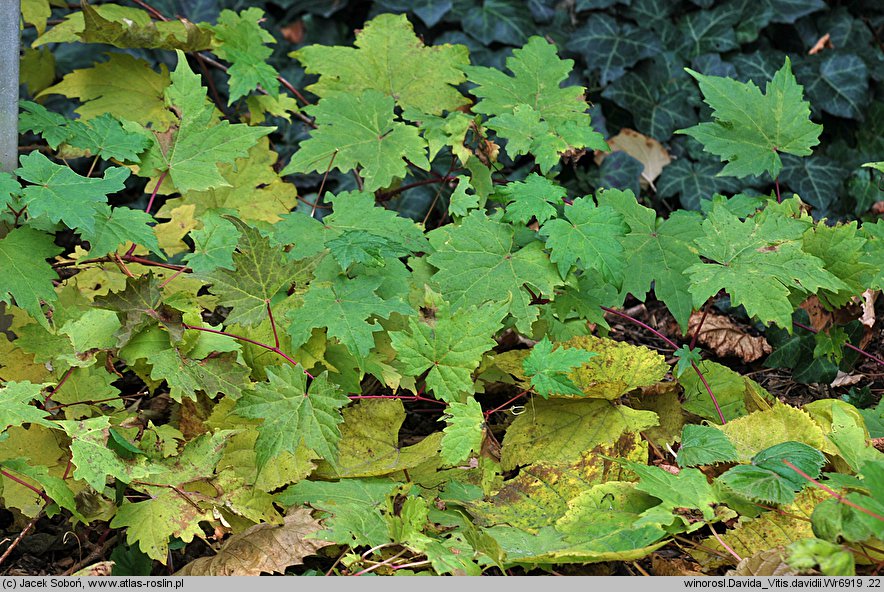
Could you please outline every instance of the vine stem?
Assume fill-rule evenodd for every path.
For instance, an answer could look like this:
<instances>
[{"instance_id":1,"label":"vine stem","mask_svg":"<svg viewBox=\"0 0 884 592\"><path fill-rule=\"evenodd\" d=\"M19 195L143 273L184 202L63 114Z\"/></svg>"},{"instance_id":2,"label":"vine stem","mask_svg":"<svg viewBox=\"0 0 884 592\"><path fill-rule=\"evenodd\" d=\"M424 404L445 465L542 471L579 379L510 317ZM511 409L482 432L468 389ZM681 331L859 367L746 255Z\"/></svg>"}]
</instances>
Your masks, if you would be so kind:
<instances>
[{"instance_id":1,"label":"vine stem","mask_svg":"<svg viewBox=\"0 0 884 592\"><path fill-rule=\"evenodd\" d=\"M777 201L778 203L782 203L782 199L778 179L775 179L774 184L775 182L775 188L777 197Z\"/></svg>"},{"instance_id":2,"label":"vine stem","mask_svg":"<svg viewBox=\"0 0 884 592\"><path fill-rule=\"evenodd\" d=\"M625 313L609 307L601 306L601 309L631 322L645 329L661 339L676 351L680 347L672 340L657 330L636 318ZM692 361L691 366L697 374L707 391L719 417L722 425L727 423L716 397L702 372L696 364Z\"/></svg>"},{"instance_id":3,"label":"vine stem","mask_svg":"<svg viewBox=\"0 0 884 592\"><path fill-rule=\"evenodd\" d=\"M298 362L285 353L278 347L274 346L242 336L219 330L195 326L184 323L182 324L185 329L200 331L229 337L255 345L278 355L295 367L299 366ZM316 378L305 369L303 371L311 380Z\"/></svg>"},{"instance_id":4,"label":"vine stem","mask_svg":"<svg viewBox=\"0 0 884 592\"><path fill-rule=\"evenodd\" d=\"M65 373L59 381L56 386L49 391L44 398L43 403L44 410L48 411L45 407L48 402L54 394L56 394L68 379L72 373L75 367L71 366Z\"/></svg>"},{"instance_id":5,"label":"vine stem","mask_svg":"<svg viewBox=\"0 0 884 592\"><path fill-rule=\"evenodd\" d=\"M394 400L396 399L404 401L423 401L445 406L445 402L420 396L421 395L404 395L400 396L396 395L347 395L352 400L381 399Z\"/></svg>"},{"instance_id":6,"label":"vine stem","mask_svg":"<svg viewBox=\"0 0 884 592\"><path fill-rule=\"evenodd\" d=\"M51 498L42 490L11 474L4 469L0 469L0 474L9 479L29 489L41 497L47 504L52 502Z\"/></svg>"},{"instance_id":7,"label":"vine stem","mask_svg":"<svg viewBox=\"0 0 884 592\"><path fill-rule=\"evenodd\" d=\"M690 342L690 349L692 350L695 348L701 329L708 314L710 303L708 300L704 307L702 316L695 330Z\"/></svg>"},{"instance_id":8,"label":"vine stem","mask_svg":"<svg viewBox=\"0 0 884 592\"><path fill-rule=\"evenodd\" d=\"M845 343L844 346L872 360L880 365L884 366L884 360L864 350L849 343ZM808 331L816 335L819 331L811 327L793 320L793 325Z\"/></svg>"},{"instance_id":9,"label":"vine stem","mask_svg":"<svg viewBox=\"0 0 884 592\"><path fill-rule=\"evenodd\" d=\"M146 214L150 214L159 188L162 184L169 170L166 170L161 173L152 192L145 210ZM131 257L137 247L137 243L133 243L125 254L125 257Z\"/></svg>"},{"instance_id":10,"label":"vine stem","mask_svg":"<svg viewBox=\"0 0 884 592\"><path fill-rule=\"evenodd\" d=\"M884 522L884 517L870 510L852 502L845 497L811 477L805 472L786 459L783 459L782 462L797 473L802 477L839 501L839 503L845 504L878 520Z\"/></svg>"},{"instance_id":11,"label":"vine stem","mask_svg":"<svg viewBox=\"0 0 884 592\"><path fill-rule=\"evenodd\" d=\"M406 184L387 191L381 192L377 195L377 200L382 202L390 199L398 194L415 187L438 183L444 183L452 181L456 179L456 176L451 176L449 172L449 175L425 179Z\"/></svg>"},{"instance_id":12,"label":"vine stem","mask_svg":"<svg viewBox=\"0 0 884 592\"><path fill-rule=\"evenodd\" d=\"M531 391L528 389L524 390L501 405L484 413L486 419L491 415L503 409L512 403L525 396Z\"/></svg>"}]
</instances>

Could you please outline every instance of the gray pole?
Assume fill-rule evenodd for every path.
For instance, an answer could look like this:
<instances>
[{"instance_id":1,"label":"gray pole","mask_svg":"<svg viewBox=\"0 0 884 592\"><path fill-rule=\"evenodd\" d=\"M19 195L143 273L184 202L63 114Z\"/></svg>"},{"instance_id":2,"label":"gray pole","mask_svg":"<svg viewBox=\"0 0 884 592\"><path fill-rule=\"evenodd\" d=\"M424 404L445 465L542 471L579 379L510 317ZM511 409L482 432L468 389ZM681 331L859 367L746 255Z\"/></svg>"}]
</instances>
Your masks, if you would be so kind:
<instances>
[{"instance_id":1,"label":"gray pole","mask_svg":"<svg viewBox=\"0 0 884 592\"><path fill-rule=\"evenodd\" d=\"M20 0L0 0L0 171L12 172L17 166L18 130L19 71L20 53Z\"/></svg>"}]
</instances>

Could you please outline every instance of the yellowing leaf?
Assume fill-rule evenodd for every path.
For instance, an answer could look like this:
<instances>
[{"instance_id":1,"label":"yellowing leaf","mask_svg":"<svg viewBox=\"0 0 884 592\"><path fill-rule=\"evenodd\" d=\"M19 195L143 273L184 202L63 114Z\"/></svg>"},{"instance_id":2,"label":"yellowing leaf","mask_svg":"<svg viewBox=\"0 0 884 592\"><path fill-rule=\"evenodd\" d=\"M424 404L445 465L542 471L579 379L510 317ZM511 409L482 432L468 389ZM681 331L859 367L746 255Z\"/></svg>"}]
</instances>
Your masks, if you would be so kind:
<instances>
[{"instance_id":1,"label":"yellowing leaf","mask_svg":"<svg viewBox=\"0 0 884 592\"><path fill-rule=\"evenodd\" d=\"M92 68L79 69L67 74L61 82L42 91L38 97L50 94L60 94L70 98L78 98L84 103L75 110L83 119L90 119L107 113L115 117L131 120L160 132L167 130L177 119L173 113L167 109L164 100L164 92L171 82L168 71L162 63L158 74L145 61L122 53L112 53L106 62L95 64ZM140 89L134 94L131 89Z\"/></svg>"},{"instance_id":2,"label":"yellowing leaf","mask_svg":"<svg viewBox=\"0 0 884 592\"><path fill-rule=\"evenodd\" d=\"M564 463L576 461L584 451L600 445L608 445L615 442L627 432L637 432L658 423L656 414L648 411L637 411L627 407L615 405L604 399L534 399L508 428L501 452L502 469L507 470L541 461L552 463Z\"/></svg>"},{"instance_id":3,"label":"yellowing leaf","mask_svg":"<svg viewBox=\"0 0 884 592\"><path fill-rule=\"evenodd\" d=\"M606 338L590 336L574 337L563 343L563 347L580 349L595 353L594 357L569 373L570 377L586 396L613 400L638 387L652 385L663 379L669 368L663 356L643 346L636 346Z\"/></svg>"},{"instance_id":4,"label":"yellowing leaf","mask_svg":"<svg viewBox=\"0 0 884 592\"><path fill-rule=\"evenodd\" d=\"M745 415L750 412L769 408L765 401L770 402L774 399L766 390L749 378L741 375L726 367L704 359L697 365L716 398L725 420L729 421ZM720 418L705 387L696 372L686 371L677 379L684 389L684 409L706 419L718 422Z\"/></svg>"},{"instance_id":5,"label":"yellowing leaf","mask_svg":"<svg viewBox=\"0 0 884 592\"><path fill-rule=\"evenodd\" d=\"M801 442L817 449L826 450L825 436L822 430L807 413L794 407L776 402L771 409L752 413L729 422L717 428L725 433L736 448L740 460L747 461L761 451L774 445L789 441Z\"/></svg>"},{"instance_id":6,"label":"yellowing leaf","mask_svg":"<svg viewBox=\"0 0 884 592\"><path fill-rule=\"evenodd\" d=\"M466 79L462 69L470 63L466 46L443 44L427 47L416 34L405 15L381 14L366 23L363 29L356 34L355 48L337 46L311 45L290 54L301 62L308 74L320 74L319 80L306 88L322 98L335 93L358 94L362 90L373 89L391 96L402 109L412 108L427 113L439 115L444 111L454 111L468 100L455 88Z\"/></svg>"}]
</instances>

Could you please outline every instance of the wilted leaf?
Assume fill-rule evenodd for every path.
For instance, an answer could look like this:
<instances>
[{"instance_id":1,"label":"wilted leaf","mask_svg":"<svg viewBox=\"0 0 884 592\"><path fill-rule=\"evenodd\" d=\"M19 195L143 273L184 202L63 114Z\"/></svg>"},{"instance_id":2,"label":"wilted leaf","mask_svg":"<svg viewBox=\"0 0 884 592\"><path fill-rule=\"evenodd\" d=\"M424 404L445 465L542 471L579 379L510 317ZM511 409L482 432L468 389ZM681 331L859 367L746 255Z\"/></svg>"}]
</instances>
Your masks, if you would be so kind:
<instances>
[{"instance_id":1,"label":"wilted leaf","mask_svg":"<svg viewBox=\"0 0 884 592\"><path fill-rule=\"evenodd\" d=\"M699 343L709 348L721 357L731 356L740 358L743 362L748 363L752 362L767 354L771 353L772 349L763 336L757 336L749 335L746 330L732 321L727 316L714 314L707 314L698 336ZM689 333L693 336L703 315L698 312L694 312L689 319Z\"/></svg>"},{"instance_id":2,"label":"wilted leaf","mask_svg":"<svg viewBox=\"0 0 884 592\"><path fill-rule=\"evenodd\" d=\"M612 152L623 151L642 163L644 167L641 178L652 186L654 182L666 166L672 161L668 152L659 141L628 128L623 128L617 135L607 140ZM605 159L605 153L597 153L595 160L598 165Z\"/></svg>"}]
</instances>

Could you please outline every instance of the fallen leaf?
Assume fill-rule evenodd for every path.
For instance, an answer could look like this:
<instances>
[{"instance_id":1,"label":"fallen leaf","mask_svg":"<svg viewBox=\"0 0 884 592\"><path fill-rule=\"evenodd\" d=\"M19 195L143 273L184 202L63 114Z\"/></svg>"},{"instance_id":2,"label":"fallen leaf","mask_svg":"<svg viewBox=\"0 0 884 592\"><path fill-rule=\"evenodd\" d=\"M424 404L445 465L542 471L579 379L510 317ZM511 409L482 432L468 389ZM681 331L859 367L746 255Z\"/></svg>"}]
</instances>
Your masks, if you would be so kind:
<instances>
[{"instance_id":1,"label":"fallen leaf","mask_svg":"<svg viewBox=\"0 0 884 592\"><path fill-rule=\"evenodd\" d=\"M179 576L218 576L223 575L246 576L256 576L262 573L283 573L288 566L302 564L304 557L315 554L318 549L333 544L327 541L306 537L322 529L318 520L312 519L310 509L297 508L285 516L283 525L279 526L266 523L257 524L240 533L230 537L215 556L199 558L186 565L174 575Z\"/></svg>"},{"instance_id":2,"label":"fallen leaf","mask_svg":"<svg viewBox=\"0 0 884 592\"><path fill-rule=\"evenodd\" d=\"M760 551L750 557L744 558L738 563L735 569L728 570L725 575L729 577L740 576L774 576L797 575L798 572L791 568L784 560L784 547L780 546L774 548Z\"/></svg>"},{"instance_id":3,"label":"fallen leaf","mask_svg":"<svg viewBox=\"0 0 884 592\"><path fill-rule=\"evenodd\" d=\"M738 357L746 363L752 362L772 352L772 348L763 336L754 336L747 334L745 330L725 316L709 314L704 321L698 336L698 342L707 347L720 356L731 356ZM692 335L699 324L702 314L694 312L689 319L689 331Z\"/></svg>"},{"instance_id":4,"label":"fallen leaf","mask_svg":"<svg viewBox=\"0 0 884 592\"><path fill-rule=\"evenodd\" d=\"M624 128L615 136L607 140L611 149L610 153L597 152L595 156L595 164L600 164L608 154L618 151L625 152L643 164L644 168L641 176L643 180L652 187L654 181L660 174L663 168L671 163L671 157L661 143L654 139L627 128Z\"/></svg>"},{"instance_id":5,"label":"fallen leaf","mask_svg":"<svg viewBox=\"0 0 884 592\"><path fill-rule=\"evenodd\" d=\"M694 562L679 558L665 558L658 554L654 554L651 559L651 564L653 575L658 576L700 576L704 575L700 570L700 565Z\"/></svg>"},{"instance_id":6,"label":"fallen leaf","mask_svg":"<svg viewBox=\"0 0 884 592\"><path fill-rule=\"evenodd\" d=\"M284 38L289 42L293 44L298 44L302 42L306 32L304 24L302 20L297 20L282 27L281 32Z\"/></svg>"},{"instance_id":7,"label":"fallen leaf","mask_svg":"<svg viewBox=\"0 0 884 592\"><path fill-rule=\"evenodd\" d=\"M835 378L830 385L832 387L837 387L854 385L863 380L864 376L860 375L849 374L839 370Z\"/></svg>"},{"instance_id":8,"label":"fallen leaf","mask_svg":"<svg viewBox=\"0 0 884 592\"><path fill-rule=\"evenodd\" d=\"M85 567L72 574L74 576L87 576L91 577L96 576L110 576L115 562L113 561L103 561Z\"/></svg>"},{"instance_id":9,"label":"fallen leaf","mask_svg":"<svg viewBox=\"0 0 884 592\"><path fill-rule=\"evenodd\" d=\"M831 37L829 33L827 33L821 37L808 52L809 55L814 55L820 52L824 49L828 49L835 48L831 41Z\"/></svg>"},{"instance_id":10,"label":"fallen leaf","mask_svg":"<svg viewBox=\"0 0 884 592\"><path fill-rule=\"evenodd\" d=\"M875 325L876 317L874 307L879 291L874 291L869 289L864 291L862 294L862 314L859 321L866 327L871 328Z\"/></svg>"}]
</instances>

